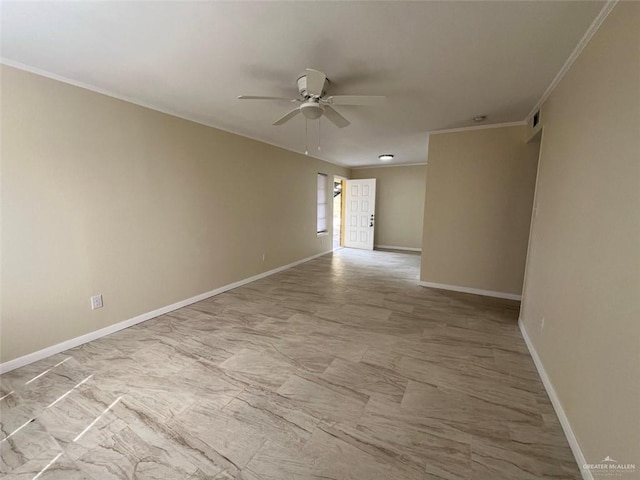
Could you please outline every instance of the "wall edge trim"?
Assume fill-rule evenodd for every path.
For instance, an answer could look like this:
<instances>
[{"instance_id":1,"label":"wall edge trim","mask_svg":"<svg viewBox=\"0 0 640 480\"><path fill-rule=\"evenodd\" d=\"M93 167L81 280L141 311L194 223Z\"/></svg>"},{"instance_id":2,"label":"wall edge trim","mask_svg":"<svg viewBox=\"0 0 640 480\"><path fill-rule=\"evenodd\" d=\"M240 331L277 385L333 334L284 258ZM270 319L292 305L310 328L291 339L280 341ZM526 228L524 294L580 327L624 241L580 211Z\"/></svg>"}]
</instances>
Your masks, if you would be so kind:
<instances>
[{"instance_id":1,"label":"wall edge trim","mask_svg":"<svg viewBox=\"0 0 640 480\"><path fill-rule=\"evenodd\" d=\"M452 285L429 282L419 281L418 284L424 287L439 289L486 296L505 299L521 301L522 297L521 295L514 294L503 292L485 290L467 287Z\"/></svg>"},{"instance_id":2,"label":"wall edge trim","mask_svg":"<svg viewBox=\"0 0 640 480\"><path fill-rule=\"evenodd\" d=\"M397 250L406 251L418 252L422 252L422 248L408 247L399 246L383 245L376 245L378 244L374 245L374 248L380 248Z\"/></svg>"},{"instance_id":3,"label":"wall edge trim","mask_svg":"<svg viewBox=\"0 0 640 480\"><path fill-rule=\"evenodd\" d=\"M332 252L334 250L328 250L302 259L217 288L154 310L85 334L19 357L0 364L0 375L64 351L100 338L159 316L236 288L307 262Z\"/></svg>"},{"instance_id":4,"label":"wall edge trim","mask_svg":"<svg viewBox=\"0 0 640 480\"><path fill-rule=\"evenodd\" d=\"M522 335L536 368L545 389L554 409L581 473L583 480L594 480L592 472L583 467L587 462L558 396L538 354L526 330L522 316L518 320L518 324Z\"/></svg>"}]
</instances>

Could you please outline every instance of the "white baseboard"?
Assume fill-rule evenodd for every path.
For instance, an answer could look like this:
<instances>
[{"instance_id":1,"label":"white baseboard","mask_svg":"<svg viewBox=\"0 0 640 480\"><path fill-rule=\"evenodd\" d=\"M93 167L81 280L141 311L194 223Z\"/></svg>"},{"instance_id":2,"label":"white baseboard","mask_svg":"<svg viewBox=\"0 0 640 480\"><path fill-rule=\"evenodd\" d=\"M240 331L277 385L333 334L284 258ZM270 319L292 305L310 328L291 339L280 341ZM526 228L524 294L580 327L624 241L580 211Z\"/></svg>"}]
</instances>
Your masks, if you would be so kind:
<instances>
[{"instance_id":1,"label":"white baseboard","mask_svg":"<svg viewBox=\"0 0 640 480\"><path fill-rule=\"evenodd\" d=\"M541 360L538 355L525 328L522 318L519 318L518 322L521 332L538 372L549 398L555 411L582 475L583 480L594 480L592 472L583 467L587 462L576 437L572 429L568 418L565 413L559 398L556 393L552 383L545 370Z\"/></svg>"},{"instance_id":2,"label":"white baseboard","mask_svg":"<svg viewBox=\"0 0 640 480\"><path fill-rule=\"evenodd\" d=\"M436 283L419 281L419 285L426 287L453 291L480 295L485 296L507 299L521 301L522 297L519 295L502 292L485 290L473 288L458 286Z\"/></svg>"},{"instance_id":3,"label":"white baseboard","mask_svg":"<svg viewBox=\"0 0 640 480\"><path fill-rule=\"evenodd\" d=\"M37 351L0 364L0 374L2 374L53 355L113 333L178 309L241 286L291 268L332 252L332 249L265 272L241 280L175 303L137 316L109 326Z\"/></svg>"},{"instance_id":4,"label":"white baseboard","mask_svg":"<svg viewBox=\"0 0 640 480\"><path fill-rule=\"evenodd\" d=\"M404 247L400 246L380 245L374 245L374 248L392 249L395 250L405 251L422 252L422 248Z\"/></svg>"}]
</instances>

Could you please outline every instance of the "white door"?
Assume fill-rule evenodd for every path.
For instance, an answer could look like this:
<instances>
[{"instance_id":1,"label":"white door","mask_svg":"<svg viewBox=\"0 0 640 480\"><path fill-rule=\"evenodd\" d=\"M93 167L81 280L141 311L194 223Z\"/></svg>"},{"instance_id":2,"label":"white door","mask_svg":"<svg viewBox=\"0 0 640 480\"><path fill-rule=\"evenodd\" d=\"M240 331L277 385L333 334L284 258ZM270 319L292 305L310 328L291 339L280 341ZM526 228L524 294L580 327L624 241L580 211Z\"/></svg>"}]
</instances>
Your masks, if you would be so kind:
<instances>
[{"instance_id":1,"label":"white door","mask_svg":"<svg viewBox=\"0 0 640 480\"><path fill-rule=\"evenodd\" d=\"M345 224L343 228L345 229L344 244L345 247L373 250L374 242L375 207L376 185L376 179L361 179L359 180L346 180L345 213Z\"/></svg>"}]
</instances>

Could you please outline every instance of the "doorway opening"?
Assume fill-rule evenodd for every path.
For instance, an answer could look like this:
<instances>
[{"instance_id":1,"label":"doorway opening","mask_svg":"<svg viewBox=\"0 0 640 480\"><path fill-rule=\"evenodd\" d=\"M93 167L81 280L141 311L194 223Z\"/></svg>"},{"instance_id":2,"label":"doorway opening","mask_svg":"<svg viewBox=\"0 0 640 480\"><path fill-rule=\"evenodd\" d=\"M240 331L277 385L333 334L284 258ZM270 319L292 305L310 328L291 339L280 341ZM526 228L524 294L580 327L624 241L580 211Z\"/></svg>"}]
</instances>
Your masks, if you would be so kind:
<instances>
[{"instance_id":1,"label":"doorway opening","mask_svg":"<svg viewBox=\"0 0 640 480\"><path fill-rule=\"evenodd\" d=\"M335 175L333 183L333 249L340 248L343 244L342 217L343 219L343 178Z\"/></svg>"}]
</instances>

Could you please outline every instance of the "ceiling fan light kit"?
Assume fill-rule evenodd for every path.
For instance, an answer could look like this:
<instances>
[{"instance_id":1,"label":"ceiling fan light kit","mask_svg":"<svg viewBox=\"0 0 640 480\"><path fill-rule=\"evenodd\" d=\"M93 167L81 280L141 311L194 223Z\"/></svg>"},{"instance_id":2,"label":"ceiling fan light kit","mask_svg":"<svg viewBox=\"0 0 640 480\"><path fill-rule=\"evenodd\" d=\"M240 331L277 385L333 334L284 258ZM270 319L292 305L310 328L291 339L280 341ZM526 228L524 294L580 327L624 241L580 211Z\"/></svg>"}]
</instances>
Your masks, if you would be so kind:
<instances>
[{"instance_id":1,"label":"ceiling fan light kit","mask_svg":"<svg viewBox=\"0 0 640 480\"><path fill-rule=\"evenodd\" d=\"M344 128L351 123L331 106L336 105L361 106L374 106L382 104L387 98L383 96L350 95L326 96L326 90L330 82L322 71L307 68L305 74L297 79L297 84L299 96L295 98L289 98L266 96L250 96L240 95L238 99L257 100L268 100L287 101L300 104L272 124L276 126L282 125L300 113L307 119L316 120L324 116L332 123L339 128Z\"/></svg>"},{"instance_id":2,"label":"ceiling fan light kit","mask_svg":"<svg viewBox=\"0 0 640 480\"><path fill-rule=\"evenodd\" d=\"M319 119L323 115L324 111L323 106L316 102L306 102L299 107L304 116L309 119L314 120Z\"/></svg>"}]
</instances>

